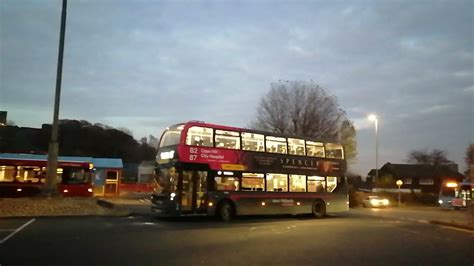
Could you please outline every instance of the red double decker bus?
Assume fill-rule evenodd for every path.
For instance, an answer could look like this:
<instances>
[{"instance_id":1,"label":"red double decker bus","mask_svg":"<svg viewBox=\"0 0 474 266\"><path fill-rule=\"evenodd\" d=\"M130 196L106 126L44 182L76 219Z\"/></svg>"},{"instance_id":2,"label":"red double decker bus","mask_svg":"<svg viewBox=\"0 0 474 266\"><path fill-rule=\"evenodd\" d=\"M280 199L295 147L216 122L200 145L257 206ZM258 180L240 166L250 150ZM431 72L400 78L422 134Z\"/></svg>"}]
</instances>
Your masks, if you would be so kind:
<instances>
[{"instance_id":1,"label":"red double decker bus","mask_svg":"<svg viewBox=\"0 0 474 266\"><path fill-rule=\"evenodd\" d=\"M226 221L237 215L284 214L294 214L311 213L320 218L327 214L345 212L349 211L347 186L345 180L346 164L343 147L339 144L323 142L310 139L283 135L253 130L209 124L201 122L188 122L168 127L161 136L157 157L157 180L162 188L162 192L152 195L152 209L156 214L164 216L176 216L190 214L216 215Z\"/></svg>"},{"instance_id":2,"label":"red double decker bus","mask_svg":"<svg viewBox=\"0 0 474 266\"><path fill-rule=\"evenodd\" d=\"M5 153L0 155L0 197L16 197L33 196L39 194L46 181L46 173L47 159L46 155L23 154ZM93 167L92 160L84 157L74 157L60 156L58 160L57 178L58 184L58 192L65 196L92 197L93 191L91 182L92 180Z\"/></svg>"}]
</instances>

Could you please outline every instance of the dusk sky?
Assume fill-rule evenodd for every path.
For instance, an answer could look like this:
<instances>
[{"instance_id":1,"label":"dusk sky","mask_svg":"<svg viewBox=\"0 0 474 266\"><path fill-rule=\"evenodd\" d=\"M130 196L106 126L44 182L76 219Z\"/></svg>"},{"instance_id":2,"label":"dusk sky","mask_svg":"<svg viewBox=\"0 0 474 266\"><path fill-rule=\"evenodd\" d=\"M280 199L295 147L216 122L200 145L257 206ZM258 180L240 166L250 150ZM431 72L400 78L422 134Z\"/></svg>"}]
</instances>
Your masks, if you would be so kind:
<instances>
[{"instance_id":1,"label":"dusk sky","mask_svg":"<svg viewBox=\"0 0 474 266\"><path fill-rule=\"evenodd\" d=\"M358 158L350 168L364 177L375 164L374 125L366 118L371 112L379 116L379 162L405 163L407 155L413 149L439 149L447 151L449 159L458 163L461 171L465 169L463 158L468 144L474 142L474 1L260 1L91 1L69 0L68 5L60 119L76 119L130 129L136 139L149 135L159 136L165 127L182 121L197 120L245 128L254 119L259 101L268 91L271 83L280 80L313 80L338 98L340 104L357 128ZM8 111L8 118L19 126L36 127L52 122L61 8L61 0L1 0L0 8L0 110Z\"/></svg>"}]
</instances>

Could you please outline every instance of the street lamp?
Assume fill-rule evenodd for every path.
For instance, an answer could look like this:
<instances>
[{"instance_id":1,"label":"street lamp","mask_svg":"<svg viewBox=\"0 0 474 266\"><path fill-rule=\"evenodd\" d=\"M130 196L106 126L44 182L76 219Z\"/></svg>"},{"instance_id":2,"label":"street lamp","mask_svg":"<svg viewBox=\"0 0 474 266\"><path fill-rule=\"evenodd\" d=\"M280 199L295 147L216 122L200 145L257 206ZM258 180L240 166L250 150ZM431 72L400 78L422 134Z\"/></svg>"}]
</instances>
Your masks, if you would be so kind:
<instances>
[{"instance_id":1,"label":"street lamp","mask_svg":"<svg viewBox=\"0 0 474 266\"><path fill-rule=\"evenodd\" d=\"M400 189L403 184L403 181L399 179L399 180L396 181L396 185L398 186L398 205L400 208L401 202L401 191Z\"/></svg>"},{"instance_id":2,"label":"street lamp","mask_svg":"<svg viewBox=\"0 0 474 266\"><path fill-rule=\"evenodd\" d=\"M376 172L375 183L374 181L375 186L377 186L378 178L378 119L376 115L372 114L368 116L368 118L370 121L374 121L375 127L375 155L376 169L375 167Z\"/></svg>"}]
</instances>

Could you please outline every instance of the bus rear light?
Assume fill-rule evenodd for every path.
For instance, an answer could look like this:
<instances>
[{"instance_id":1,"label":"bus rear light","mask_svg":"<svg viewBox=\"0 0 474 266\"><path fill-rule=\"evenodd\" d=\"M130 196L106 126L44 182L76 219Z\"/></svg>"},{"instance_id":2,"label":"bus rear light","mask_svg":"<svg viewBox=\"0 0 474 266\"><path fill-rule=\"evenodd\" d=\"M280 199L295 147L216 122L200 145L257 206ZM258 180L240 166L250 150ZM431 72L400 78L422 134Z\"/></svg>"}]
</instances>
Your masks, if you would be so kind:
<instances>
[{"instance_id":1,"label":"bus rear light","mask_svg":"<svg viewBox=\"0 0 474 266\"><path fill-rule=\"evenodd\" d=\"M19 188L15 191L20 192L23 190L20 188Z\"/></svg>"},{"instance_id":2,"label":"bus rear light","mask_svg":"<svg viewBox=\"0 0 474 266\"><path fill-rule=\"evenodd\" d=\"M265 202L261 202L261 205L264 206L267 204Z\"/></svg>"},{"instance_id":3,"label":"bus rear light","mask_svg":"<svg viewBox=\"0 0 474 266\"><path fill-rule=\"evenodd\" d=\"M68 190L66 189L63 190L64 193L68 193Z\"/></svg>"},{"instance_id":4,"label":"bus rear light","mask_svg":"<svg viewBox=\"0 0 474 266\"><path fill-rule=\"evenodd\" d=\"M296 203L299 207L301 204L300 202L296 202Z\"/></svg>"}]
</instances>

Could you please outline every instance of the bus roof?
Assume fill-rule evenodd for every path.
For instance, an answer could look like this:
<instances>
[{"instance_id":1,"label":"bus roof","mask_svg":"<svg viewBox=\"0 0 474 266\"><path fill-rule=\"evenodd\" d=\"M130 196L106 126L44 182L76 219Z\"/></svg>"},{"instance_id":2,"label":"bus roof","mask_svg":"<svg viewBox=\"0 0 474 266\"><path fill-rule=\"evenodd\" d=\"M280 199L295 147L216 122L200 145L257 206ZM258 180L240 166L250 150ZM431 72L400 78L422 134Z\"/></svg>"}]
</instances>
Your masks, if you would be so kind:
<instances>
[{"instance_id":1,"label":"bus roof","mask_svg":"<svg viewBox=\"0 0 474 266\"><path fill-rule=\"evenodd\" d=\"M18 160L39 161L47 161L47 155L37 154L33 154L11 153L0 153L0 159L7 160ZM93 158L91 157L85 157L63 156L59 156L58 159L59 162L66 162L87 163L92 163Z\"/></svg>"}]
</instances>

